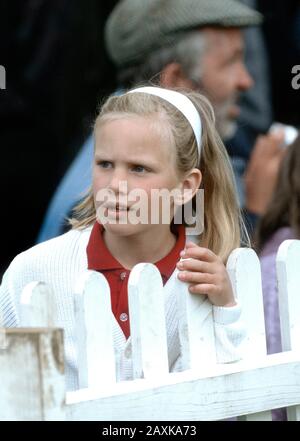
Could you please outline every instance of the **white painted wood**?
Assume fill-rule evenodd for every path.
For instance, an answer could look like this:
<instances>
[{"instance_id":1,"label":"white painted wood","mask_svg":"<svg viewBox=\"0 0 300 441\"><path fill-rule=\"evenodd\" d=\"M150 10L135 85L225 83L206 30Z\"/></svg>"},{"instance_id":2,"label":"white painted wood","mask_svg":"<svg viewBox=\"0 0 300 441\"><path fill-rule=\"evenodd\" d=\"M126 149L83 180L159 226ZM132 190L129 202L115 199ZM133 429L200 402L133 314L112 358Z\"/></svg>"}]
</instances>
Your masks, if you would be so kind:
<instances>
[{"instance_id":1,"label":"white painted wood","mask_svg":"<svg viewBox=\"0 0 300 441\"><path fill-rule=\"evenodd\" d=\"M254 357L258 359L266 356L267 352L266 343L265 327L262 290L261 271L260 263L257 255L253 250L246 248L240 248L233 251L228 258L227 267L235 295L242 307L241 319L245 323L246 329L246 337L241 347L241 350L243 359L250 359ZM252 421L253 420L272 420L271 412L267 411L260 414L254 414L242 417L242 420Z\"/></svg>"},{"instance_id":2,"label":"white painted wood","mask_svg":"<svg viewBox=\"0 0 300 441\"><path fill-rule=\"evenodd\" d=\"M40 334L40 340L39 353L41 393L42 401L42 411L43 409L42 419L46 421L59 420L65 420L64 405L66 390L65 392L64 366L64 358L63 337L62 330L54 329L52 335L48 332Z\"/></svg>"},{"instance_id":3,"label":"white painted wood","mask_svg":"<svg viewBox=\"0 0 300 441\"><path fill-rule=\"evenodd\" d=\"M27 328L19 328L15 329L6 329L7 348L0 351L1 392L0 397L0 420L59 420L64 419L65 381L64 376L63 348L62 331L55 329L48 330Z\"/></svg>"},{"instance_id":4,"label":"white painted wood","mask_svg":"<svg viewBox=\"0 0 300 441\"><path fill-rule=\"evenodd\" d=\"M0 328L3 327L4 327L4 318L1 310L0 313Z\"/></svg>"},{"instance_id":5,"label":"white painted wood","mask_svg":"<svg viewBox=\"0 0 300 441\"><path fill-rule=\"evenodd\" d=\"M238 248L231 253L228 259L227 268L236 297L240 303L242 308L241 318L245 324L247 333L242 349L243 358L250 359L254 357L257 359L266 355L266 342L263 303L261 275L261 270L258 257L253 250L246 248Z\"/></svg>"},{"instance_id":6,"label":"white painted wood","mask_svg":"<svg viewBox=\"0 0 300 441\"><path fill-rule=\"evenodd\" d=\"M264 412L259 412L251 414L240 416L238 417L238 421L272 421L272 415L270 411L266 411Z\"/></svg>"},{"instance_id":7,"label":"white painted wood","mask_svg":"<svg viewBox=\"0 0 300 441\"><path fill-rule=\"evenodd\" d=\"M0 350L2 350L6 349L8 344L6 336L6 329L4 328L0 328Z\"/></svg>"},{"instance_id":8,"label":"white painted wood","mask_svg":"<svg viewBox=\"0 0 300 441\"><path fill-rule=\"evenodd\" d=\"M300 261L300 240L286 240L279 247L276 258L276 264L278 284L278 297L280 316L282 347L283 351L291 350L300 351L300 273L299 269ZM300 406L296 406L288 409L288 419L293 420L300 421Z\"/></svg>"},{"instance_id":9,"label":"white painted wood","mask_svg":"<svg viewBox=\"0 0 300 441\"><path fill-rule=\"evenodd\" d=\"M26 285L21 293L20 304L20 326L27 327L52 327L56 326L55 319L57 317L55 299L53 292L50 286L42 282L35 281Z\"/></svg>"},{"instance_id":10,"label":"white painted wood","mask_svg":"<svg viewBox=\"0 0 300 441\"><path fill-rule=\"evenodd\" d=\"M206 296L194 295L188 291L188 284L176 279L176 288L179 317L179 328L178 326L182 357L182 369L200 369L209 365L216 363L216 354L214 332L214 328L211 304ZM176 269L176 278L178 273Z\"/></svg>"},{"instance_id":11,"label":"white painted wood","mask_svg":"<svg viewBox=\"0 0 300 441\"><path fill-rule=\"evenodd\" d=\"M130 318L130 327L133 361L133 372L134 378L155 378L168 374L168 359L166 329L164 306L164 298L162 278L159 271L155 265L151 264L142 263L135 266L131 271L128 282L128 295Z\"/></svg>"},{"instance_id":12,"label":"white painted wood","mask_svg":"<svg viewBox=\"0 0 300 441\"><path fill-rule=\"evenodd\" d=\"M101 273L94 271L86 271L79 278L75 288L75 313L76 331L78 347L79 384L80 388L87 387L98 389L108 388L116 382L116 370L113 338L112 323L113 318L111 307L110 289L107 280Z\"/></svg>"},{"instance_id":13,"label":"white painted wood","mask_svg":"<svg viewBox=\"0 0 300 441\"><path fill-rule=\"evenodd\" d=\"M279 247L276 260L278 284L278 297L281 322L282 346L282 350L296 350L300 351L300 265L300 240L286 240Z\"/></svg>"},{"instance_id":14,"label":"white painted wood","mask_svg":"<svg viewBox=\"0 0 300 441\"><path fill-rule=\"evenodd\" d=\"M154 420L180 420L184 421L224 419L256 412L263 412L269 409L293 405L300 403L300 354L289 352L285 353L274 354L252 364L239 362L234 364L218 365L214 368L210 367L206 373L200 374L194 370L171 374L166 378L154 380L137 380L130 382L119 383L112 388L109 395L97 395L91 391L85 390L67 393L67 419L74 420L122 420L126 421L135 420L142 420L147 421Z\"/></svg>"},{"instance_id":15,"label":"white painted wood","mask_svg":"<svg viewBox=\"0 0 300 441\"><path fill-rule=\"evenodd\" d=\"M300 292L300 241L287 241L280 247L277 258L279 297L284 352L267 356L266 350L260 268L256 253L247 249L238 249L231 254L227 266L235 293L242 305L242 315L249 335L243 350L244 360L238 363L219 365L214 362L204 363L199 354L208 354L213 346L213 337L210 333L211 307L201 296L193 296L188 292L187 285L177 280L179 290L178 303L181 314L179 328L185 368L193 367L181 373L168 374L164 304L161 276L156 267L150 264L140 264L133 269L129 280L132 345L135 359L135 375L146 379L116 383L115 364L109 287L103 275L89 270L80 279L75 290L75 303L77 331L79 347L78 354L80 369L80 387L84 389L66 394L66 406L63 405L65 394L61 332L53 329L14 329L0 330L0 373L1 383L0 406L0 419L19 420L49 420L66 418L72 420L144 420L179 420L184 421L224 419L234 417L249 421L270 419L270 409L288 407L289 419L300 419L300 345L299 340ZM55 314L54 296L46 285L34 282L22 294L23 309L22 320L31 326L49 326Z\"/></svg>"},{"instance_id":16,"label":"white painted wood","mask_svg":"<svg viewBox=\"0 0 300 441\"><path fill-rule=\"evenodd\" d=\"M297 406L291 406L287 408L287 417L288 421L300 421L300 405L295 405Z\"/></svg>"}]
</instances>

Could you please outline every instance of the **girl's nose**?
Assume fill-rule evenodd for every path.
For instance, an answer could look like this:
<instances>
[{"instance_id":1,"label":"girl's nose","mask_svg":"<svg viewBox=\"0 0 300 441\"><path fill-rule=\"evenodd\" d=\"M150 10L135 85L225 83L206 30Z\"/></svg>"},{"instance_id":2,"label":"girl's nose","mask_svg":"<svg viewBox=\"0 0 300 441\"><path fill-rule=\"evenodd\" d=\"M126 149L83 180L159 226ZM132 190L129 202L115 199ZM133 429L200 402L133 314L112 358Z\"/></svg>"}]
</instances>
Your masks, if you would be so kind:
<instances>
[{"instance_id":1,"label":"girl's nose","mask_svg":"<svg viewBox=\"0 0 300 441\"><path fill-rule=\"evenodd\" d=\"M112 190L116 193L122 193L127 192L128 181L127 180L127 175L125 171L115 169L112 175L111 174L111 179L109 183L109 188Z\"/></svg>"}]
</instances>

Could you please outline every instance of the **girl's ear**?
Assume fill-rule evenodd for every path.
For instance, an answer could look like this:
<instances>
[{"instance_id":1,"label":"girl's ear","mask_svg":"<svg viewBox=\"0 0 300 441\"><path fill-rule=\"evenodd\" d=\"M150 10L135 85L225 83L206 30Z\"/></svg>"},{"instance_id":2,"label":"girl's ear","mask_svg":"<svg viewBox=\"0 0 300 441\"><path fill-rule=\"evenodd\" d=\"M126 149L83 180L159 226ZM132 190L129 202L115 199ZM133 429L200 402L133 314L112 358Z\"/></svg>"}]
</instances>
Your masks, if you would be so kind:
<instances>
[{"instance_id":1,"label":"girl's ear","mask_svg":"<svg viewBox=\"0 0 300 441\"><path fill-rule=\"evenodd\" d=\"M181 183L180 188L181 193L180 200L177 197L176 204L178 205L182 205L186 203L191 200L199 189L202 179L202 174L200 170L196 168L194 168L184 177Z\"/></svg>"}]
</instances>

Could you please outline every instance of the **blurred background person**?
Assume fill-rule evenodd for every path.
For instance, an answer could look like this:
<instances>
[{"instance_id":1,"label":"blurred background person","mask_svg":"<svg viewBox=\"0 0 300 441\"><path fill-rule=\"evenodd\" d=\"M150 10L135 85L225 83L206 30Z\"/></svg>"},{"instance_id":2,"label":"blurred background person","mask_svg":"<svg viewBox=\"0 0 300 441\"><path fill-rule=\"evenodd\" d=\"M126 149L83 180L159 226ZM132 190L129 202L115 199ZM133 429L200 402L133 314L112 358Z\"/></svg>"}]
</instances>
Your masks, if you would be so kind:
<instances>
[{"instance_id":1,"label":"blurred background person","mask_svg":"<svg viewBox=\"0 0 300 441\"><path fill-rule=\"evenodd\" d=\"M294 143L288 147L280 167L274 192L264 214L259 221L256 237L256 250L258 251L261 263L266 327L268 353L275 353L281 351L280 323L279 319L278 298L275 260L279 245L285 240L290 239L300 239L300 136L298 136Z\"/></svg>"},{"instance_id":2,"label":"blurred background person","mask_svg":"<svg viewBox=\"0 0 300 441\"><path fill-rule=\"evenodd\" d=\"M263 13L264 17L262 28L269 67L269 76L270 102L272 106L272 115L273 121L300 128L300 93L292 87L293 75L292 70L294 66L299 65L300 55L300 0L287 0L283 2L279 0L256 0L258 10ZM271 127L267 127L267 132L262 131L256 143L248 153L249 159L243 178L245 185L245 215L253 233L257 220L264 214L273 192L279 167L286 151L281 147L286 143L283 131L276 131L269 133Z\"/></svg>"},{"instance_id":3,"label":"blurred background person","mask_svg":"<svg viewBox=\"0 0 300 441\"><path fill-rule=\"evenodd\" d=\"M273 120L273 116L271 95L269 63L264 34L261 26L246 28L243 32L245 44L245 64L253 80L253 86L243 92L240 98L240 114L237 120L237 129L234 134L226 143L227 150L230 155L233 166L236 171L237 186L239 193L240 205L246 209L246 199L243 178L250 156L258 136L267 133ZM256 0L241 0L243 3L252 8L257 9L258 5Z\"/></svg>"},{"instance_id":4,"label":"blurred background person","mask_svg":"<svg viewBox=\"0 0 300 441\"><path fill-rule=\"evenodd\" d=\"M256 233L256 250L259 256L261 265L263 295L267 349L268 354L281 352L282 350L279 311L278 294L276 270L276 257L280 244L284 241L290 239L300 239L300 137L299 135L292 145L288 146L279 170L278 177L271 199L264 213L260 219ZM273 420L287 420L286 409L278 409L272 412Z\"/></svg>"}]
</instances>

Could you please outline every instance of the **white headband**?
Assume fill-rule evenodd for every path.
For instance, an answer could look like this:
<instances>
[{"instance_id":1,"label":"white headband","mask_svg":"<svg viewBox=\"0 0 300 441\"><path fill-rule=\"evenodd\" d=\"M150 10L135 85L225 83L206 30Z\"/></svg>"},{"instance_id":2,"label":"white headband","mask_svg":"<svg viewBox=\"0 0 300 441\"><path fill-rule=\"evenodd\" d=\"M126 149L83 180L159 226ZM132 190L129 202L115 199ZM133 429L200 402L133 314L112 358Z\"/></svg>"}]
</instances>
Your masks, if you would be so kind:
<instances>
[{"instance_id":1,"label":"white headband","mask_svg":"<svg viewBox=\"0 0 300 441\"><path fill-rule=\"evenodd\" d=\"M148 86L150 87L141 87L130 91L127 93L132 93L139 92L146 93L158 96L167 101L177 108L186 118L189 122L193 130L197 143L199 158L201 154L201 135L202 129L201 120L198 112L196 108L190 99L181 93L172 90Z\"/></svg>"}]
</instances>

